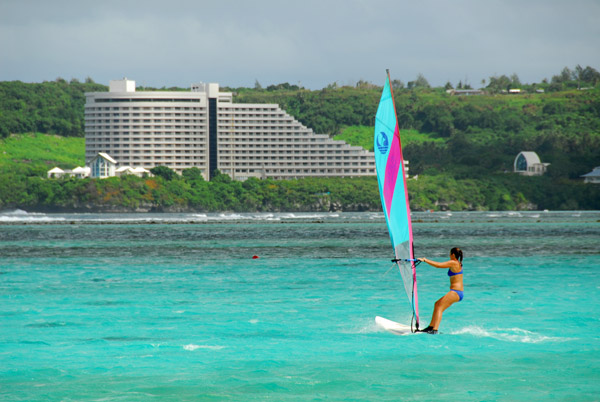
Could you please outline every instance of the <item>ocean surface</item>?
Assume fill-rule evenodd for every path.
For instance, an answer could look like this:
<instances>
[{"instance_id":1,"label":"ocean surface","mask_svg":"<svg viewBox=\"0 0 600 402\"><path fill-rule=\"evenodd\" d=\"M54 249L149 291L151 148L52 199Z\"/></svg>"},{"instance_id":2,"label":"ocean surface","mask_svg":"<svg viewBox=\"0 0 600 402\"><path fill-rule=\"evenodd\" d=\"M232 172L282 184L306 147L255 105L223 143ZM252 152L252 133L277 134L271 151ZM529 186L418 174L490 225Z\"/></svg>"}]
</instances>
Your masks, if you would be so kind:
<instances>
[{"instance_id":1,"label":"ocean surface","mask_svg":"<svg viewBox=\"0 0 600 402\"><path fill-rule=\"evenodd\" d=\"M446 310L438 335L416 334L397 336L381 330L374 323L375 315L410 324L410 308L399 275L390 262L393 255L382 213L299 214L40 214L12 211L0 213L0 401L156 401L251 400L528 401L600 401L600 212L515 212L413 213L415 255L443 262L454 245L464 249L465 299ZM435 301L449 290L447 272L422 264L417 268L422 327L428 324Z\"/></svg>"}]
</instances>

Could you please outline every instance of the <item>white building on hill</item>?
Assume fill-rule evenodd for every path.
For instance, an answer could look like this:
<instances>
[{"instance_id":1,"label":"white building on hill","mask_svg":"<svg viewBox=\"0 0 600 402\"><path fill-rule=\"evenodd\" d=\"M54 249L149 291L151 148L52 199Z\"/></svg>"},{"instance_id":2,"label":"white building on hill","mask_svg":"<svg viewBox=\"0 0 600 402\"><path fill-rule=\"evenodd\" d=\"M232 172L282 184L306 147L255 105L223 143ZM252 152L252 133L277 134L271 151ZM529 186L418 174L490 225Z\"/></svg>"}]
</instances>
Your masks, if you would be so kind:
<instances>
[{"instance_id":1,"label":"white building on hill","mask_svg":"<svg viewBox=\"0 0 600 402\"><path fill-rule=\"evenodd\" d=\"M122 167L117 168L115 171L116 176L130 175L134 175L140 177L146 176L150 176L151 175L150 171L141 167L122 166Z\"/></svg>"},{"instance_id":2,"label":"white building on hill","mask_svg":"<svg viewBox=\"0 0 600 402\"><path fill-rule=\"evenodd\" d=\"M276 104L233 104L231 93L219 91L219 84L194 84L190 92L136 92L134 80L110 81L109 92L86 93L85 118L86 160L90 160L102 152L109 154L121 165L139 166L148 169L161 165L167 166L179 173L185 168L198 167L207 181L218 170L238 180L244 180L250 177L283 179L312 176L339 177L375 176L374 153L321 134L316 134L289 115Z\"/></svg>"},{"instance_id":3,"label":"white building on hill","mask_svg":"<svg viewBox=\"0 0 600 402\"><path fill-rule=\"evenodd\" d=\"M600 184L600 166L599 166L597 167L596 167L590 172L586 174L579 176L584 178L584 183Z\"/></svg>"},{"instance_id":4,"label":"white building on hill","mask_svg":"<svg viewBox=\"0 0 600 402\"><path fill-rule=\"evenodd\" d=\"M90 177L95 178L104 178L111 177L116 175L116 168L117 162L109 155L103 152L100 152L90 161L89 165L91 169L91 173Z\"/></svg>"},{"instance_id":5,"label":"white building on hill","mask_svg":"<svg viewBox=\"0 0 600 402\"><path fill-rule=\"evenodd\" d=\"M47 172L47 178L60 178L65 176L69 177L84 178L90 176L91 170L89 167L79 167L79 166L71 170L67 169L64 170L58 167L52 169Z\"/></svg>"},{"instance_id":6,"label":"white building on hill","mask_svg":"<svg viewBox=\"0 0 600 402\"><path fill-rule=\"evenodd\" d=\"M531 176L539 176L543 175L546 171L550 163L541 163L539 156L534 152L524 151L519 153L515 159L514 164L514 172L522 175Z\"/></svg>"},{"instance_id":7,"label":"white building on hill","mask_svg":"<svg viewBox=\"0 0 600 402\"><path fill-rule=\"evenodd\" d=\"M72 174L74 177L81 178L89 177L91 173L91 168L86 166L87 167L79 167L79 166L72 170Z\"/></svg>"},{"instance_id":8,"label":"white building on hill","mask_svg":"<svg viewBox=\"0 0 600 402\"><path fill-rule=\"evenodd\" d=\"M65 175L65 171L62 169L58 167L55 167L53 168L47 172L47 177L50 178L59 178Z\"/></svg>"}]
</instances>

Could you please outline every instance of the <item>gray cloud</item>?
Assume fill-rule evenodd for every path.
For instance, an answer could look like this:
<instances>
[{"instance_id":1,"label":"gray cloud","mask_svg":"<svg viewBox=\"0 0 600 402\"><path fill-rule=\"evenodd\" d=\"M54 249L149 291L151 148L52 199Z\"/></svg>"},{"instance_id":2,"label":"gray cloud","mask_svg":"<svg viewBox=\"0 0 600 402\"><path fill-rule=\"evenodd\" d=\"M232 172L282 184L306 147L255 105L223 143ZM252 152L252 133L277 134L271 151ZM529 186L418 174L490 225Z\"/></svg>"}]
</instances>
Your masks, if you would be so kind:
<instances>
[{"instance_id":1,"label":"gray cloud","mask_svg":"<svg viewBox=\"0 0 600 402\"><path fill-rule=\"evenodd\" d=\"M5 0L0 5L0 80L44 81L58 77L83 79L89 76L101 83L126 76L146 86L187 86L193 82L210 81L232 86L253 86L256 78L264 85L283 82L298 83L310 88L321 88L330 83L351 84L361 79L381 84L387 67L394 78L409 82L421 72L434 85L467 80L475 85L495 74L518 74L523 82L537 82L559 72L564 66L587 65L600 69L600 2L593 0L556 1L552 0L492 0L488 1L462 0L453 1L427 0L419 2L370 0L284 2L280 1L144 1L26 1Z\"/></svg>"}]
</instances>

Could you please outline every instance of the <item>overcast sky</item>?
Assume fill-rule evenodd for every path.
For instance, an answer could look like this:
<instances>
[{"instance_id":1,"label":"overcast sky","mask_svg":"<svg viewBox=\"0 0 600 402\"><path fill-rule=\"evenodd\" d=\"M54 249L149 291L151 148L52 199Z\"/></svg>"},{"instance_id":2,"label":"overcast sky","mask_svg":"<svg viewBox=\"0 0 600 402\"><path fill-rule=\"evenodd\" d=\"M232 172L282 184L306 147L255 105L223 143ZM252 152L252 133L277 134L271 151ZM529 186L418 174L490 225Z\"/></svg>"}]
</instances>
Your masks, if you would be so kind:
<instances>
[{"instance_id":1,"label":"overcast sky","mask_svg":"<svg viewBox=\"0 0 600 402\"><path fill-rule=\"evenodd\" d=\"M224 86L254 86L256 79L263 86L286 82L317 90L335 82L339 85L354 85L359 79L382 85L385 79L385 69L389 67L393 80L412 81L421 72L433 86L469 81L473 87L481 87L481 81L495 75L516 73L523 83L538 82L559 73L564 67L591 66L600 71L600 0L391 0L278 0L215 0L211 1L145 0L74 0L0 0L0 81L17 80L28 82L50 81L57 78L86 80L87 76L100 83L125 77L135 80L138 85L187 87L196 82L217 82Z\"/></svg>"}]
</instances>

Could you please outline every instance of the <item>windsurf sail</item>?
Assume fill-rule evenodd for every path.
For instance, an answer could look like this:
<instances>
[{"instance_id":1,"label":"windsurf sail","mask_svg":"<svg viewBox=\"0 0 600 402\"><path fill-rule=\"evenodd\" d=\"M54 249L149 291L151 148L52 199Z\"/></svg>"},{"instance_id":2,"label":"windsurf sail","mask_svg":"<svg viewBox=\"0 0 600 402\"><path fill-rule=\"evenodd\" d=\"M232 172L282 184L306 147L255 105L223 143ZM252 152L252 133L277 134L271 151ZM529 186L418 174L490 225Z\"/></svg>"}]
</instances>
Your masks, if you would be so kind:
<instances>
[{"instance_id":1,"label":"windsurf sail","mask_svg":"<svg viewBox=\"0 0 600 402\"><path fill-rule=\"evenodd\" d=\"M374 138L374 150L377 175L382 205L395 255L394 263L398 266L413 314L413 318L417 330L419 327L419 319L416 268L416 262L414 256L412 228L406 177L399 130L393 95L390 84L389 70L387 76L376 115Z\"/></svg>"}]
</instances>

